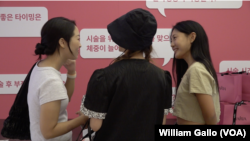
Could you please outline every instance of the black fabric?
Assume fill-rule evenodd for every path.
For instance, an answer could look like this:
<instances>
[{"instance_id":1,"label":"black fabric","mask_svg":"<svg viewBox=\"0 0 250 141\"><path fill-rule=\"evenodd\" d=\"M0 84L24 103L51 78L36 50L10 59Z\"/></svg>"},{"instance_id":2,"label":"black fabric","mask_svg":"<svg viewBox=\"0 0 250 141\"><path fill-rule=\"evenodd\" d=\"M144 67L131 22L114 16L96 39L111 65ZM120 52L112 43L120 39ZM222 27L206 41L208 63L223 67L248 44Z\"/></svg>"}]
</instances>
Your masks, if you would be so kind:
<instances>
[{"instance_id":1,"label":"black fabric","mask_svg":"<svg viewBox=\"0 0 250 141\"><path fill-rule=\"evenodd\" d=\"M1 135L4 137L11 139L30 140L31 140L30 133L30 128L29 113L27 99L28 89L30 77L32 71L36 63L35 63L27 75L23 83L16 96L14 103L11 108L9 114L9 116L5 119L2 131L1 130Z\"/></svg>"},{"instance_id":2,"label":"black fabric","mask_svg":"<svg viewBox=\"0 0 250 141\"><path fill-rule=\"evenodd\" d=\"M122 16L110 23L107 27L109 33L113 41L119 46L129 50L142 50L146 48L149 48L152 44L152 42L157 30L157 23L155 18L149 11L139 8L131 11Z\"/></svg>"},{"instance_id":3,"label":"black fabric","mask_svg":"<svg viewBox=\"0 0 250 141\"><path fill-rule=\"evenodd\" d=\"M172 108L172 86L171 84L172 80L169 72L161 70L161 69L150 63L146 60L138 59L128 59L126 60L122 60L111 65L103 69L99 69L94 72L89 81L87 89L86 97L83 105L89 110L100 113L106 113L106 116L102 123L102 127L96 132L94 141L150 141L154 141L154 125L163 123L164 109Z\"/></svg>"},{"instance_id":4,"label":"black fabric","mask_svg":"<svg viewBox=\"0 0 250 141\"><path fill-rule=\"evenodd\" d=\"M170 72L166 71L164 71L165 75L166 84L167 88L166 91L167 91L165 96L164 94L165 106L164 104L165 107L163 108L168 109L171 107L172 107L172 80ZM169 98L170 96L171 94L171 98Z\"/></svg>"}]
</instances>

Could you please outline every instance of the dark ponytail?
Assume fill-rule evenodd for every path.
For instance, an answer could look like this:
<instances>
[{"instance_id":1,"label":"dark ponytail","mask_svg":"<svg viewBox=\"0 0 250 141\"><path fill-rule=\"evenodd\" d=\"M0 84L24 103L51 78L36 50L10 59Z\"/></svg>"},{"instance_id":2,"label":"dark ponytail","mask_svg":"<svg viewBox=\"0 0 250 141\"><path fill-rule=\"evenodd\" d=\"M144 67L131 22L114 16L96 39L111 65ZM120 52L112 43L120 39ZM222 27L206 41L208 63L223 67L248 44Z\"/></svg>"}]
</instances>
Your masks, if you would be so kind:
<instances>
[{"instance_id":1,"label":"dark ponytail","mask_svg":"<svg viewBox=\"0 0 250 141\"><path fill-rule=\"evenodd\" d=\"M41 60L43 58L40 56L46 54L44 52L46 47L43 45L39 43L38 42L36 46L35 53L36 55L40 55L39 56L38 60Z\"/></svg>"}]
</instances>

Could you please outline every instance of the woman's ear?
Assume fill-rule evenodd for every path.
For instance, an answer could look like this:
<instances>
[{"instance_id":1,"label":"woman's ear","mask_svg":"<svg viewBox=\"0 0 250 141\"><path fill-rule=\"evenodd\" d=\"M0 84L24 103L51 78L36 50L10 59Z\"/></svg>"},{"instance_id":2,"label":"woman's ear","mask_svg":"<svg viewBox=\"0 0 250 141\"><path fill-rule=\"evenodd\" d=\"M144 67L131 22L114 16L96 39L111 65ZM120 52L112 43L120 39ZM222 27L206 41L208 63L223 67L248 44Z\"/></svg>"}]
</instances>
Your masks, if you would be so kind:
<instances>
[{"instance_id":1,"label":"woman's ear","mask_svg":"<svg viewBox=\"0 0 250 141\"><path fill-rule=\"evenodd\" d=\"M65 48L66 46L66 42L62 37L61 39L60 37L59 42L60 47Z\"/></svg>"},{"instance_id":2,"label":"woman's ear","mask_svg":"<svg viewBox=\"0 0 250 141\"><path fill-rule=\"evenodd\" d=\"M189 35L190 39L190 42L193 43L195 41L196 37L196 33L194 32L193 32Z\"/></svg>"}]
</instances>

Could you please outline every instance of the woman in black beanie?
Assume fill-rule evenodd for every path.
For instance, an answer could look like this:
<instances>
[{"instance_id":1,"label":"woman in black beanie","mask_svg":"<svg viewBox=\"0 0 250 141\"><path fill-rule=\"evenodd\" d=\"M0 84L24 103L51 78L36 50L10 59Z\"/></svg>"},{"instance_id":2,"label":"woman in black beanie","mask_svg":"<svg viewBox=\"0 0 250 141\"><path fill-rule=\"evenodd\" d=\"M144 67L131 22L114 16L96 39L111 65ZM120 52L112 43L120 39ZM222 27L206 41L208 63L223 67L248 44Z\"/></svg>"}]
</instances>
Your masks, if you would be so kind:
<instances>
[{"instance_id":1,"label":"woman in black beanie","mask_svg":"<svg viewBox=\"0 0 250 141\"><path fill-rule=\"evenodd\" d=\"M150 63L150 54L152 50L152 41L157 29L157 23L153 15L148 11L141 9L135 9L120 17L108 25L107 29L113 40L120 47L120 51L124 51L124 54L115 59L111 65L103 69L96 70L92 75L88 84L86 96L84 95L81 106L81 112L90 118L90 127L96 132L95 134L94 141L130 141L134 140L141 141L154 141L154 126L157 124L165 124L165 116L170 108L172 107L172 81L170 73L161 69Z\"/></svg>"}]
</instances>

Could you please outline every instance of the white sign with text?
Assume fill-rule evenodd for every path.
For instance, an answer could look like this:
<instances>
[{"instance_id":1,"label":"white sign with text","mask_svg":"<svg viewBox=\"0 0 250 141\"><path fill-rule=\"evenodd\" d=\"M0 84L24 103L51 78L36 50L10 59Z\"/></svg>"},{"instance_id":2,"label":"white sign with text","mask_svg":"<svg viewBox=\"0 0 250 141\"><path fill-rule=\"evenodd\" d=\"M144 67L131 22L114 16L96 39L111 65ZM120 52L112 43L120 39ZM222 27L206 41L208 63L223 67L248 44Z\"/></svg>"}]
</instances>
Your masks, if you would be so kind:
<instances>
[{"instance_id":1,"label":"white sign with text","mask_svg":"<svg viewBox=\"0 0 250 141\"><path fill-rule=\"evenodd\" d=\"M122 52L119 52L119 46L114 43L111 38L107 30L108 29L82 29L80 32L80 39L82 47L80 49L80 54L82 58L115 58L122 54ZM162 30L160 27L157 31L153 40L152 46L153 46L152 58L164 58L164 61L163 66L165 66L174 55L174 53L171 47L170 42L170 35L171 29L166 28L166 29L162 28Z\"/></svg>"},{"instance_id":2,"label":"white sign with text","mask_svg":"<svg viewBox=\"0 0 250 141\"><path fill-rule=\"evenodd\" d=\"M43 7L0 7L0 37L41 37L40 33L43 26L48 20L48 12L47 8Z\"/></svg>"},{"instance_id":3,"label":"white sign with text","mask_svg":"<svg viewBox=\"0 0 250 141\"><path fill-rule=\"evenodd\" d=\"M219 69L220 74L222 72L230 71L235 72L245 71L249 73L250 73L250 60L244 60L240 61L224 61L220 62Z\"/></svg>"},{"instance_id":4,"label":"white sign with text","mask_svg":"<svg viewBox=\"0 0 250 141\"><path fill-rule=\"evenodd\" d=\"M146 0L146 6L150 9L158 9L159 12L165 17L166 17L165 12L164 10L167 9L236 9L241 8L242 4L242 0Z\"/></svg>"},{"instance_id":5,"label":"white sign with text","mask_svg":"<svg viewBox=\"0 0 250 141\"><path fill-rule=\"evenodd\" d=\"M25 79L27 75L28 74L0 74L0 94L17 94L23 83L23 82ZM64 80L64 84L66 82L67 74L63 74L61 75L63 82Z\"/></svg>"}]
</instances>

